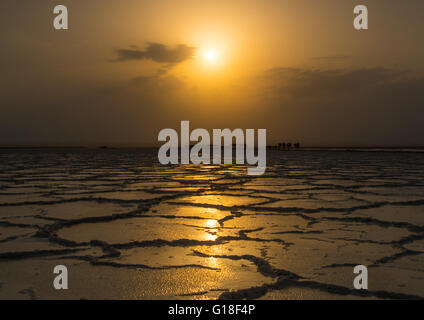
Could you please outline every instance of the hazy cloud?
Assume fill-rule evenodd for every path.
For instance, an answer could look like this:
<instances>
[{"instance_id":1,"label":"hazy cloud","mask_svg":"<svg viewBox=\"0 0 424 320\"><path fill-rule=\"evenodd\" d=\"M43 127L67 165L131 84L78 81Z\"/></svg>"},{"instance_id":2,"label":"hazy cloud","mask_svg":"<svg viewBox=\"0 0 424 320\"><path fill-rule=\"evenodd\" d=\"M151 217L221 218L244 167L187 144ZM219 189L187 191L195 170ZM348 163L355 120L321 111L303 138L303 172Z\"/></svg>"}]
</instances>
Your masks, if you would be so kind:
<instances>
[{"instance_id":1,"label":"hazy cloud","mask_svg":"<svg viewBox=\"0 0 424 320\"><path fill-rule=\"evenodd\" d=\"M143 60L151 60L159 63L176 64L180 63L192 58L194 55L196 48L189 46L185 44L180 44L174 48L167 47L166 45L159 43L149 43L147 47L143 50L139 49L135 46L132 46L131 49L115 49L118 56L115 61Z\"/></svg>"},{"instance_id":2,"label":"hazy cloud","mask_svg":"<svg viewBox=\"0 0 424 320\"><path fill-rule=\"evenodd\" d=\"M336 69L330 70L291 68L278 68L267 71L260 81L262 88L262 96L273 116L268 122L270 127L275 127L283 121L288 125L284 129L287 133L313 143L327 144L390 145L424 145L424 128L421 123L424 116L424 75L411 73L404 70L381 68Z\"/></svg>"},{"instance_id":3,"label":"hazy cloud","mask_svg":"<svg viewBox=\"0 0 424 320\"><path fill-rule=\"evenodd\" d=\"M409 78L407 72L402 70L395 70L383 68L334 69L325 70L317 69L277 68L267 71L264 78L268 80L269 85L268 90L278 94L288 94L300 97L305 96L306 92L308 97L316 97L316 98L325 96L334 98L346 94L349 99L356 93L356 96L360 91L375 90L378 86L399 85Z\"/></svg>"},{"instance_id":4,"label":"hazy cloud","mask_svg":"<svg viewBox=\"0 0 424 320\"><path fill-rule=\"evenodd\" d=\"M336 61L345 60L351 58L350 56L346 55L334 55L330 56L325 56L313 57L312 60L330 61Z\"/></svg>"},{"instance_id":5,"label":"hazy cloud","mask_svg":"<svg viewBox=\"0 0 424 320\"><path fill-rule=\"evenodd\" d=\"M130 86L143 87L151 88L152 87L159 88L163 90L173 90L178 89L184 87L185 83L180 79L176 77L172 76L166 76L154 75L152 76L138 76L130 80Z\"/></svg>"}]
</instances>

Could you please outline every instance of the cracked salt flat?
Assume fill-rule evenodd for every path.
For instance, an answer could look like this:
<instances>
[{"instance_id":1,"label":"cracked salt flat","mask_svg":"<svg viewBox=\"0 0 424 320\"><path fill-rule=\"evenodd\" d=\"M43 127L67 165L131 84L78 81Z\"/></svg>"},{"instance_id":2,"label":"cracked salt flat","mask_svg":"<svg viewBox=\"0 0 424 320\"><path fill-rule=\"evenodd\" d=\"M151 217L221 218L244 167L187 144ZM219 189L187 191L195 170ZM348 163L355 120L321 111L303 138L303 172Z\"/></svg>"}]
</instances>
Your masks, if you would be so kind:
<instances>
[{"instance_id":1,"label":"cracked salt flat","mask_svg":"<svg viewBox=\"0 0 424 320\"><path fill-rule=\"evenodd\" d=\"M104 298L131 299L375 299L424 298L424 155L415 153L269 152L266 175L258 177L246 176L246 166L160 166L152 162L156 155L154 150L24 150L0 150L0 298L33 299L100 299ZM52 288L52 269L57 263L69 266L71 290L60 294ZM369 292L353 290L353 266L358 264L369 265Z\"/></svg>"}]
</instances>

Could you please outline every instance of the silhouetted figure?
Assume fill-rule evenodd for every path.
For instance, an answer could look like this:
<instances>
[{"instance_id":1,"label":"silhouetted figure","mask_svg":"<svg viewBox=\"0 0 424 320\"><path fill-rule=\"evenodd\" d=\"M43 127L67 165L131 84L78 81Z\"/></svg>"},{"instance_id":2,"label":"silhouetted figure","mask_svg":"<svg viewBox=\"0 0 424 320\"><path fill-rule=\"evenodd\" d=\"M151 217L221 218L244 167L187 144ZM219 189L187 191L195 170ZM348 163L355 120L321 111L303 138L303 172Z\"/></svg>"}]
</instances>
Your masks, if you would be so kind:
<instances>
[{"instance_id":1,"label":"silhouetted figure","mask_svg":"<svg viewBox=\"0 0 424 320\"><path fill-rule=\"evenodd\" d=\"M295 143L294 146L297 150L298 149L300 148L300 143Z\"/></svg>"},{"instance_id":2,"label":"silhouetted figure","mask_svg":"<svg viewBox=\"0 0 424 320\"><path fill-rule=\"evenodd\" d=\"M287 143L287 149L290 150L292 146L292 144L291 143Z\"/></svg>"}]
</instances>

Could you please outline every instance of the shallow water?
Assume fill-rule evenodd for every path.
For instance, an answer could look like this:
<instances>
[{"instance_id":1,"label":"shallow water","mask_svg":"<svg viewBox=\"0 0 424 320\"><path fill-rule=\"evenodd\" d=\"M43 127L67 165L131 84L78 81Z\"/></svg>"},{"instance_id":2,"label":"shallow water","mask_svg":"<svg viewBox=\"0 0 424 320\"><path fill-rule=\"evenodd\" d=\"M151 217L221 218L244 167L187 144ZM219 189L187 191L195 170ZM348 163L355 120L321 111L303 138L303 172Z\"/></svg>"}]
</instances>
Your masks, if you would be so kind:
<instances>
[{"instance_id":1,"label":"shallow water","mask_svg":"<svg viewBox=\"0 0 424 320\"><path fill-rule=\"evenodd\" d=\"M403 152L268 151L267 173L258 177L247 176L245 166L159 166L155 150L34 149L30 150L0 150L0 299L212 299L245 298L276 299L339 299L416 298L424 296L424 154ZM369 266L369 291L358 291L353 288L353 267L360 264ZM69 273L69 291L56 291L53 287L53 267L60 264L67 266Z\"/></svg>"}]
</instances>

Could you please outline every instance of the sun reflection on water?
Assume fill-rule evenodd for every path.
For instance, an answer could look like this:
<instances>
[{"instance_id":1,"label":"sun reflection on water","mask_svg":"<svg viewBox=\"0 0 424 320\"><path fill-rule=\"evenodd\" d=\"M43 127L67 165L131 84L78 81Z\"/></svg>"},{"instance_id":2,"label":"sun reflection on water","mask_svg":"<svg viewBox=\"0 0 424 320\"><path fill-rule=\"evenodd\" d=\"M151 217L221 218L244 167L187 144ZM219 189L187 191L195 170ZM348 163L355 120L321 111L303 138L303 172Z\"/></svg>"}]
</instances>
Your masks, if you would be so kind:
<instances>
[{"instance_id":1,"label":"sun reflection on water","mask_svg":"<svg viewBox=\"0 0 424 320\"><path fill-rule=\"evenodd\" d=\"M218 236L217 235L219 224L217 220L212 219L208 219L205 223L205 227L208 229L205 238L209 241L214 241L216 240Z\"/></svg>"},{"instance_id":2,"label":"sun reflection on water","mask_svg":"<svg viewBox=\"0 0 424 320\"><path fill-rule=\"evenodd\" d=\"M208 219L206 222L206 227L213 229L214 231L218 231L219 224L217 220L212 219Z\"/></svg>"}]
</instances>

